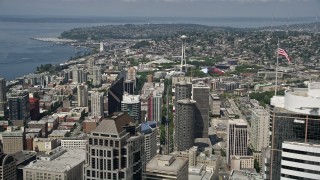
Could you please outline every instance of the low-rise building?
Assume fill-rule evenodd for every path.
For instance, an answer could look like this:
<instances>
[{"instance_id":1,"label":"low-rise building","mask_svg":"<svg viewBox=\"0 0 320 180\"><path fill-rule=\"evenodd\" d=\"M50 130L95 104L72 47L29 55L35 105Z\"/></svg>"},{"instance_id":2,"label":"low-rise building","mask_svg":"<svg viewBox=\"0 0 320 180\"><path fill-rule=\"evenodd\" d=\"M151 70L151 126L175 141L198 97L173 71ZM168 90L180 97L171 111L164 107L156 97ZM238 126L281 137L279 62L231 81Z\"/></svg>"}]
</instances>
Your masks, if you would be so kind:
<instances>
[{"instance_id":1,"label":"low-rise building","mask_svg":"<svg viewBox=\"0 0 320 180\"><path fill-rule=\"evenodd\" d=\"M254 167L254 156L230 156L231 164L230 162L231 168L231 169L236 170L253 169Z\"/></svg>"},{"instance_id":2,"label":"low-rise building","mask_svg":"<svg viewBox=\"0 0 320 180\"><path fill-rule=\"evenodd\" d=\"M69 180L73 179L82 180L83 171L82 167L85 160L85 150L81 149L68 149L60 147L48 152L44 155L39 157L37 161L32 162L23 168L23 180L35 180L50 179Z\"/></svg>"},{"instance_id":3,"label":"low-rise building","mask_svg":"<svg viewBox=\"0 0 320 180\"><path fill-rule=\"evenodd\" d=\"M25 139L24 128L22 127L20 128L16 126L9 126L6 131L5 131L1 133L2 137L2 141L3 151L4 154L13 154L20 151L24 150L24 143Z\"/></svg>"},{"instance_id":4,"label":"low-rise building","mask_svg":"<svg viewBox=\"0 0 320 180\"><path fill-rule=\"evenodd\" d=\"M176 157L173 155L156 155L155 157L148 162L146 167L146 171L144 175L145 179L151 179L156 180L169 179L184 180L188 180L188 158L180 157Z\"/></svg>"},{"instance_id":5,"label":"low-rise building","mask_svg":"<svg viewBox=\"0 0 320 180\"><path fill-rule=\"evenodd\" d=\"M66 136L69 131L70 130L53 130L51 134L48 135L48 138L54 138L58 140L59 141L65 137L66 137Z\"/></svg>"},{"instance_id":6,"label":"low-rise building","mask_svg":"<svg viewBox=\"0 0 320 180\"><path fill-rule=\"evenodd\" d=\"M33 151L40 152L44 152L49 151L57 147L57 141L56 139L48 138L35 138L33 141Z\"/></svg>"},{"instance_id":7,"label":"low-rise building","mask_svg":"<svg viewBox=\"0 0 320 180\"><path fill-rule=\"evenodd\" d=\"M86 146L87 140L85 136L81 137L66 137L61 140L61 146L67 148L85 149L86 149Z\"/></svg>"}]
</instances>

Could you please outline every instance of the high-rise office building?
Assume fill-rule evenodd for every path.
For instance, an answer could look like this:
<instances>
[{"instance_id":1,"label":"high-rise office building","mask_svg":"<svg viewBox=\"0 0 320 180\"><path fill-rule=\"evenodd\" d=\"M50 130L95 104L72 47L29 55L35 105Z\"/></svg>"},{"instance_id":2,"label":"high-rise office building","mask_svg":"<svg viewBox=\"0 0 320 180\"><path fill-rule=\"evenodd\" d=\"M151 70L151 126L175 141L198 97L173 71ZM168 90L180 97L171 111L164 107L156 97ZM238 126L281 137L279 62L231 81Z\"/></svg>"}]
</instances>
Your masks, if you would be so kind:
<instances>
[{"instance_id":1,"label":"high-rise office building","mask_svg":"<svg viewBox=\"0 0 320 180\"><path fill-rule=\"evenodd\" d=\"M177 101L176 111L175 122L174 121L175 139L174 138L175 149L178 151L184 151L190 149L194 144L194 131L195 111L195 103L197 103L193 100L188 99L185 99Z\"/></svg>"},{"instance_id":2,"label":"high-rise office building","mask_svg":"<svg viewBox=\"0 0 320 180\"><path fill-rule=\"evenodd\" d=\"M25 93L20 93L22 94L13 94L8 97L9 116L9 119L12 120L23 120L25 121L30 119L29 100L29 94Z\"/></svg>"},{"instance_id":3,"label":"high-rise office building","mask_svg":"<svg viewBox=\"0 0 320 180\"><path fill-rule=\"evenodd\" d=\"M128 115L132 117L135 121L140 123L141 119L141 108L140 95L130 95L126 93L126 94L123 95L123 100L121 102L121 111L124 111L128 113Z\"/></svg>"},{"instance_id":4,"label":"high-rise office building","mask_svg":"<svg viewBox=\"0 0 320 180\"><path fill-rule=\"evenodd\" d=\"M157 153L157 131L156 126L157 128L157 123L154 121L149 121L141 124L141 131L143 135L144 133L145 141L144 139L145 145L144 144L145 149L145 155L146 163L150 161Z\"/></svg>"},{"instance_id":5,"label":"high-rise office building","mask_svg":"<svg viewBox=\"0 0 320 180\"><path fill-rule=\"evenodd\" d=\"M194 84L192 88L192 99L196 101L195 108L195 138L208 138L209 117L209 98L210 88L204 84Z\"/></svg>"},{"instance_id":6,"label":"high-rise office building","mask_svg":"<svg viewBox=\"0 0 320 180\"><path fill-rule=\"evenodd\" d=\"M102 82L102 78L101 69L99 66L94 66L92 72L92 76L91 74L92 78L92 85L95 86L101 86Z\"/></svg>"},{"instance_id":7,"label":"high-rise office building","mask_svg":"<svg viewBox=\"0 0 320 180\"><path fill-rule=\"evenodd\" d=\"M78 85L77 88L77 92L78 106L81 107L87 107L88 105L88 94L87 85L81 84L83 85Z\"/></svg>"},{"instance_id":8,"label":"high-rise office building","mask_svg":"<svg viewBox=\"0 0 320 180\"><path fill-rule=\"evenodd\" d=\"M91 179L110 179L119 180L117 179L133 180L142 179L142 174L145 170L144 138L140 131L141 127L140 125L136 125L131 117L127 113L121 112L115 112L111 118L111 119L103 119L96 129L91 132L88 138L86 157L84 168L84 180Z\"/></svg>"},{"instance_id":9,"label":"high-rise office building","mask_svg":"<svg viewBox=\"0 0 320 180\"><path fill-rule=\"evenodd\" d=\"M91 76L93 73L93 68L95 64L95 60L92 56L91 58L89 58L87 62L88 64L87 65L89 73Z\"/></svg>"},{"instance_id":10,"label":"high-rise office building","mask_svg":"<svg viewBox=\"0 0 320 180\"><path fill-rule=\"evenodd\" d=\"M104 117L104 106L103 101L104 103L104 98L103 93L97 92L93 92L91 95L91 115L94 116L99 116Z\"/></svg>"},{"instance_id":11,"label":"high-rise office building","mask_svg":"<svg viewBox=\"0 0 320 180\"><path fill-rule=\"evenodd\" d=\"M127 72L127 77L126 78L127 80L131 80L136 81L136 69L132 67L130 67Z\"/></svg>"},{"instance_id":12,"label":"high-rise office building","mask_svg":"<svg viewBox=\"0 0 320 180\"><path fill-rule=\"evenodd\" d=\"M256 151L261 152L262 150L263 149L269 146L270 141L269 126L270 125L269 120L269 113L262 107L259 107L252 109L251 123L250 130L250 142L251 146L255 152Z\"/></svg>"},{"instance_id":13,"label":"high-rise office building","mask_svg":"<svg viewBox=\"0 0 320 180\"><path fill-rule=\"evenodd\" d=\"M161 122L162 120L162 103L163 101L162 94L158 93L155 90L148 98L148 120L151 121Z\"/></svg>"},{"instance_id":14,"label":"high-rise office building","mask_svg":"<svg viewBox=\"0 0 320 180\"><path fill-rule=\"evenodd\" d=\"M38 98L30 97L29 96L29 100L30 114L31 120L38 120L40 115L40 103Z\"/></svg>"},{"instance_id":15,"label":"high-rise office building","mask_svg":"<svg viewBox=\"0 0 320 180\"><path fill-rule=\"evenodd\" d=\"M299 142L284 141L282 144L281 163L281 179L320 179L320 144L307 143Z\"/></svg>"},{"instance_id":16,"label":"high-rise office building","mask_svg":"<svg viewBox=\"0 0 320 180\"><path fill-rule=\"evenodd\" d=\"M247 122L241 119L233 119L235 120L230 120L228 121L227 132L227 163L230 164L230 157L233 156L247 156L248 154L248 127Z\"/></svg>"},{"instance_id":17,"label":"high-rise office building","mask_svg":"<svg viewBox=\"0 0 320 180\"><path fill-rule=\"evenodd\" d=\"M293 143L320 144L320 117L319 113L320 101L319 97L320 91L320 82L315 83L310 83L308 88L295 88L286 91L284 97L276 96L271 99L271 110L270 114L271 134L270 179L275 180L288 178L295 179L301 179L308 177L309 179L314 176L305 176L309 174L314 174L311 169L305 168L303 167L310 167L301 164L300 167L282 166L282 154L285 154L286 150L284 150L283 144L286 140ZM296 156L290 158L296 159L295 162L308 161L302 154L313 156L305 147L303 152L294 150L289 152ZM289 172L296 171L294 175L290 176ZM313 161L316 159L308 158L309 160ZM293 146L290 148L299 148ZM297 156L297 154L301 154L301 156ZM296 166L296 164L292 164L292 166ZM285 173L282 169L286 169ZM315 174L319 174L318 170ZM305 163L309 162L302 162Z\"/></svg>"},{"instance_id":18,"label":"high-rise office building","mask_svg":"<svg viewBox=\"0 0 320 180\"><path fill-rule=\"evenodd\" d=\"M123 81L124 83L124 78L122 77L115 82L112 85L108 90L108 114L113 114L114 112L121 111L121 103L123 96L124 92Z\"/></svg>"},{"instance_id":19,"label":"high-rise office building","mask_svg":"<svg viewBox=\"0 0 320 180\"><path fill-rule=\"evenodd\" d=\"M89 74L86 72L88 71L82 68L80 69L77 67L73 67L72 72L72 83L75 84L79 84L87 82L88 78L87 74Z\"/></svg>"},{"instance_id":20,"label":"high-rise office building","mask_svg":"<svg viewBox=\"0 0 320 180\"><path fill-rule=\"evenodd\" d=\"M190 99L192 95L192 84L190 83L188 83L184 81L181 81L175 84L175 106L177 105L177 101L179 100L186 99Z\"/></svg>"},{"instance_id":21,"label":"high-rise office building","mask_svg":"<svg viewBox=\"0 0 320 180\"><path fill-rule=\"evenodd\" d=\"M216 94L211 94L210 97L210 102L209 100L211 114L215 116L220 116L221 101L218 95Z\"/></svg>"},{"instance_id":22,"label":"high-rise office building","mask_svg":"<svg viewBox=\"0 0 320 180\"><path fill-rule=\"evenodd\" d=\"M133 96L135 87L134 83L136 83L132 80L128 80L124 81L124 91L128 93L128 94L132 94Z\"/></svg>"},{"instance_id":23,"label":"high-rise office building","mask_svg":"<svg viewBox=\"0 0 320 180\"><path fill-rule=\"evenodd\" d=\"M6 80L4 78L0 78L0 116L4 116L5 111L6 107Z\"/></svg>"}]
</instances>

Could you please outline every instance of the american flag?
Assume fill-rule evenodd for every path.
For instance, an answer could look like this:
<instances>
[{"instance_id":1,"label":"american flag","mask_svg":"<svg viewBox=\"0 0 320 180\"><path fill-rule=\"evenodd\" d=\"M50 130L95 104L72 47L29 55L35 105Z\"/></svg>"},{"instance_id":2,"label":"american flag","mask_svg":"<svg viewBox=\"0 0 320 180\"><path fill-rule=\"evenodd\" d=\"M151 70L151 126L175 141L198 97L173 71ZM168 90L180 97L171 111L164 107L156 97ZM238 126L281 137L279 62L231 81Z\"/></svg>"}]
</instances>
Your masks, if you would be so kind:
<instances>
[{"instance_id":1,"label":"american flag","mask_svg":"<svg viewBox=\"0 0 320 180\"><path fill-rule=\"evenodd\" d=\"M286 58L289 63L291 63L291 60L288 55L284 49L278 48L278 54Z\"/></svg>"}]
</instances>

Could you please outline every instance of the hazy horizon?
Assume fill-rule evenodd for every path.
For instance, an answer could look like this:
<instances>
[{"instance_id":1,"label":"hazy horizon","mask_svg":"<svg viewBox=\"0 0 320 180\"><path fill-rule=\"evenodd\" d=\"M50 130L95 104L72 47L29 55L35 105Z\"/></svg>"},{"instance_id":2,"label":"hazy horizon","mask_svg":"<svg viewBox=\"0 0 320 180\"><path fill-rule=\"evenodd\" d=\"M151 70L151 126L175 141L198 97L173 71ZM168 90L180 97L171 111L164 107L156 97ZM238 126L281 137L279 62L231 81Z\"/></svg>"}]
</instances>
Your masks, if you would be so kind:
<instances>
[{"instance_id":1,"label":"hazy horizon","mask_svg":"<svg viewBox=\"0 0 320 180\"><path fill-rule=\"evenodd\" d=\"M27 16L70 17L157 17L175 17L186 18L190 17L195 18L199 17L204 18L250 18L254 17L265 18L283 18L306 17L315 17L320 15L320 0L27 0L0 0L0 16Z\"/></svg>"}]
</instances>

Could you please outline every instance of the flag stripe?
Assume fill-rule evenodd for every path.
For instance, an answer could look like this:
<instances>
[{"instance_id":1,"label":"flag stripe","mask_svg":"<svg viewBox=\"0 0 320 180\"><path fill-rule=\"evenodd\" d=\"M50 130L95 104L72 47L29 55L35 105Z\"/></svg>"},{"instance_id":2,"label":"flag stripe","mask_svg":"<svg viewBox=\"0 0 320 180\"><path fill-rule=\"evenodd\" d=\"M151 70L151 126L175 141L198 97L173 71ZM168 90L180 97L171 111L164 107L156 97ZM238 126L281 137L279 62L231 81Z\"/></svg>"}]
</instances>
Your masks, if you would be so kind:
<instances>
[{"instance_id":1,"label":"flag stripe","mask_svg":"<svg viewBox=\"0 0 320 180\"><path fill-rule=\"evenodd\" d=\"M289 63L291 63L291 61L288 55L284 49L278 48L278 54L286 58Z\"/></svg>"}]
</instances>

